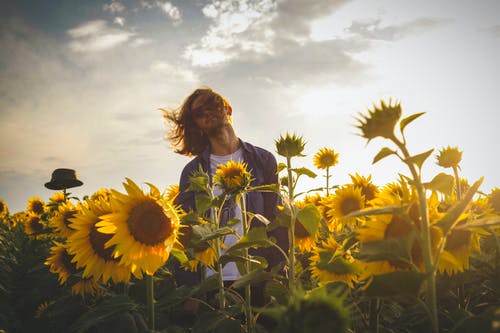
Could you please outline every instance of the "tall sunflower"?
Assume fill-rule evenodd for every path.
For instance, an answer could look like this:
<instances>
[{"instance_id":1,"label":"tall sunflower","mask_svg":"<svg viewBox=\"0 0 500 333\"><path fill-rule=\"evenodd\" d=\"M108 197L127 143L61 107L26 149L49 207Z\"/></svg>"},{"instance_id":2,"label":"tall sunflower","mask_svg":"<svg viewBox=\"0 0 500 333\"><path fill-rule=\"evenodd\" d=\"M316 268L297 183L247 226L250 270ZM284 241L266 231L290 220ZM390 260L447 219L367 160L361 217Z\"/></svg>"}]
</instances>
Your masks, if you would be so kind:
<instances>
[{"instance_id":1,"label":"tall sunflower","mask_svg":"<svg viewBox=\"0 0 500 333\"><path fill-rule=\"evenodd\" d=\"M327 169L327 168L335 166L338 162L338 160L339 154L334 152L334 151L335 150L324 147L325 148L322 148L314 155L313 160L314 165L319 169Z\"/></svg>"},{"instance_id":2,"label":"tall sunflower","mask_svg":"<svg viewBox=\"0 0 500 333\"><path fill-rule=\"evenodd\" d=\"M29 199L27 203L27 207L26 211L29 213L34 213L32 214L40 215L44 213L45 211L45 202L37 196L34 196Z\"/></svg>"},{"instance_id":3,"label":"tall sunflower","mask_svg":"<svg viewBox=\"0 0 500 333\"><path fill-rule=\"evenodd\" d=\"M350 288L354 288L354 283L358 282L358 276L362 270L362 263L353 258L349 250L344 250L340 244L336 242L331 235L325 242L322 242L322 247L314 247L310 258L311 274L313 278L317 278L320 283L339 281L346 283Z\"/></svg>"},{"instance_id":4,"label":"tall sunflower","mask_svg":"<svg viewBox=\"0 0 500 333\"><path fill-rule=\"evenodd\" d=\"M382 100L379 106L373 104L373 110L368 109L368 115L364 115L360 114L361 118L358 118L359 124L357 127L361 130L361 135L369 141L374 138L381 137L391 139L395 137L394 128L400 118L402 113L401 105L398 101L393 104L391 99L388 103Z\"/></svg>"},{"instance_id":5,"label":"tall sunflower","mask_svg":"<svg viewBox=\"0 0 500 333\"><path fill-rule=\"evenodd\" d=\"M45 224L41 217L39 215L32 213L28 213L24 221L25 233L28 235L35 235L40 233L45 228Z\"/></svg>"},{"instance_id":6,"label":"tall sunflower","mask_svg":"<svg viewBox=\"0 0 500 333\"><path fill-rule=\"evenodd\" d=\"M109 203L103 200L89 201L87 206L82 208L75 216L72 220L72 227L75 231L68 237L68 253L74 256L73 260L76 264L77 268L83 268L82 278L87 278L91 277L97 281L101 280L105 284L110 278L116 283L130 281L130 273L133 272L133 267L120 265L118 259L113 257L113 252L114 246L105 248L105 243L111 239L112 235L99 232L96 227L96 223L100 221L99 217L112 212ZM139 271L136 272L138 278L142 277Z\"/></svg>"},{"instance_id":7,"label":"tall sunflower","mask_svg":"<svg viewBox=\"0 0 500 333\"><path fill-rule=\"evenodd\" d=\"M218 186L225 192L229 194L240 192L250 185L251 177L250 172L246 170L248 164L240 162L236 162L231 160L224 165L220 164L217 169L214 178L214 183Z\"/></svg>"},{"instance_id":8,"label":"tall sunflower","mask_svg":"<svg viewBox=\"0 0 500 333\"><path fill-rule=\"evenodd\" d=\"M61 237L66 238L71 235L74 231L71 225L72 219L77 213L81 206L76 206L70 201L66 201L58 206L57 212L50 218L49 222L49 226L57 231L57 232Z\"/></svg>"},{"instance_id":9,"label":"tall sunflower","mask_svg":"<svg viewBox=\"0 0 500 333\"><path fill-rule=\"evenodd\" d=\"M347 185L336 190L334 194L326 197L322 200L322 204L325 208L328 221L327 221L330 231L337 231L343 228L344 225L348 224L352 224L357 220L354 218L345 219L346 216L365 207L365 199L360 189L351 185Z\"/></svg>"},{"instance_id":10,"label":"tall sunflower","mask_svg":"<svg viewBox=\"0 0 500 333\"><path fill-rule=\"evenodd\" d=\"M127 266L134 266L152 276L156 270L165 263L175 242L180 224L179 215L180 211L176 208L163 196L157 197L159 191L153 185L149 185L151 189L150 193L145 193L131 180L127 178L127 182L123 184L127 193L126 195L114 190L111 204L114 212L100 216L101 221L96 224L97 230L102 233L113 235L105 244L106 248L115 246L113 253L114 258L120 258L120 264Z\"/></svg>"},{"instance_id":11,"label":"tall sunflower","mask_svg":"<svg viewBox=\"0 0 500 333\"><path fill-rule=\"evenodd\" d=\"M449 146L441 149L436 157L438 165L444 168L453 168L458 167L459 169L459 164L461 161L463 152L458 149L458 147L453 147Z\"/></svg>"}]
</instances>

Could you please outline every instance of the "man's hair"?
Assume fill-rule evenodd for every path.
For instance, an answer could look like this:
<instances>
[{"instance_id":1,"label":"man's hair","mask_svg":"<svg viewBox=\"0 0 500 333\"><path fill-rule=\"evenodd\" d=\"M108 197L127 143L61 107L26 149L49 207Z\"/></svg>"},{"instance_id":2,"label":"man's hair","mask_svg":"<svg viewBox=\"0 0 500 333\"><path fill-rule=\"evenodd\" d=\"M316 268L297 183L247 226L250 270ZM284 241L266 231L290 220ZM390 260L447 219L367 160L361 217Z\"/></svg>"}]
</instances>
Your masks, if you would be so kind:
<instances>
[{"instance_id":1,"label":"man's hair","mask_svg":"<svg viewBox=\"0 0 500 333\"><path fill-rule=\"evenodd\" d=\"M209 140L207 136L202 130L197 127L193 115L192 104L197 97L202 99L203 104L210 103L216 103L222 106L230 106L225 98L208 87L203 87L196 90L188 96L177 110L170 111L165 109L161 109L164 117L171 125L167 138L173 147L175 152L187 156L198 156L209 146Z\"/></svg>"}]
</instances>

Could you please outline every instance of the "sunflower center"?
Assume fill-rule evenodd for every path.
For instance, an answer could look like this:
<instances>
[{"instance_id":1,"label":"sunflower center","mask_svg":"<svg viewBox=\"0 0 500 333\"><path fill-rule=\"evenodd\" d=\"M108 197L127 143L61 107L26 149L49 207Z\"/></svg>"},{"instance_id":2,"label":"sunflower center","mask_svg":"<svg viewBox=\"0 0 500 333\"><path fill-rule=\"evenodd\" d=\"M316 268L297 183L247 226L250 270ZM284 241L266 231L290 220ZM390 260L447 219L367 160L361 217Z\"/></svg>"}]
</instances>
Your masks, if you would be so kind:
<instances>
[{"instance_id":1,"label":"sunflower center","mask_svg":"<svg viewBox=\"0 0 500 333\"><path fill-rule=\"evenodd\" d=\"M131 209L127 222L130 231L132 235L137 241L147 245L152 246L159 244L166 240L172 234L172 228L171 221L165 214L161 206L154 201L148 200L149 201L144 201L138 204Z\"/></svg>"},{"instance_id":2,"label":"sunflower center","mask_svg":"<svg viewBox=\"0 0 500 333\"><path fill-rule=\"evenodd\" d=\"M31 208L34 213L38 214L42 214L44 212L44 208L43 204L39 201L37 201L32 203L32 207Z\"/></svg>"},{"instance_id":3,"label":"sunflower center","mask_svg":"<svg viewBox=\"0 0 500 333\"><path fill-rule=\"evenodd\" d=\"M43 230L43 225L40 221L40 218L36 216L34 217L32 217L29 222L30 224L31 229L35 232L39 232Z\"/></svg>"},{"instance_id":4,"label":"sunflower center","mask_svg":"<svg viewBox=\"0 0 500 333\"><path fill-rule=\"evenodd\" d=\"M112 238L113 235L109 234L105 234L100 232L96 229L95 225L93 225L90 231L89 236L89 240L93 250L100 257L106 261L116 261L118 260L112 257L114 246L107 248L104 246L107 241Z\"/></svg>"},{"instance_id":5,"label":"sunflower center","mask_svg":"<svg viewBox=\"0 0 500 333\"><path fill-rule=\"evenodd\" d=\"M471 233L470 231L466 230L465 230L456 229L451 232L447 238L445 248L447 250L455 250L461 247L470 243Z\"/></svg>"},{"instance_id":6,"label":"sunflower center","mask_svg":"<svg viewBox=\"0 0 500 333\"><path fill-rule=\"evenodd\" d=\"M361 204L360 200L356 198L350 197L351 198L346 198L342 201L340 206L341 214L344 216L361 209Z\"/></svg>"}]
</instances>

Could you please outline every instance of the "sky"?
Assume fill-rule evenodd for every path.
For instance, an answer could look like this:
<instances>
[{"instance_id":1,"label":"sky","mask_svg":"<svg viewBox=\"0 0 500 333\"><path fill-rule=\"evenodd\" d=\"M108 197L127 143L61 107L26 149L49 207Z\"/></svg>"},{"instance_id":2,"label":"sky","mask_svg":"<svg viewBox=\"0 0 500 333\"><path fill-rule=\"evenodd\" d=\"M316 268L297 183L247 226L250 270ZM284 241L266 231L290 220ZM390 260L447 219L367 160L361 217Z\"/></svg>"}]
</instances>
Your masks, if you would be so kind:
<instances>
[{"instance_id":1,"label":"sky","mask_svg":"<svg viewBox=\"0 0 500 333\"><path fill-rule=\"evenodd\" d=\"M324 173L313 166L312 158L320 148L329 147L339 154L339 162L331 171L331 183L341 185L350 182L350 175L371 176L374 183L380 186L397 179L399 173L410 174L396 157L389 157L373 165L372 159L382 147L395 148L381 138L368 143L359 134L356 118L383 100L400 101L404 117L421 112L426 113L406 128L409 153L416 154L435 148L422 170L423 181L429 181L440 172L453 173L436 165L436 154L449 145L463 151L460 175L471 183L485 176L480 190L487 193L500 185L500 160L496 146L500 141L500 113L498 99L500 80L500 0L418 0L318 0L154 1L150 0L110 1L52 1L3 0L0 5L0 198L6 202L11 213L24 210L28 199L36 195L46 201L54 192L44 187L55 168L73 168L84 185L68 191L81 198L103 187L122 191L126 176L145 188L150 182L162 190L178 182L181 170L190 158L175 154L165 136L169 128L158 109L179 107L184 99L198 87L209 86L226 97L233 106L233 124L237 135L243 140L270 150L281 163L285 160L276 154L275 140L287 133L301 135L306 142L305 157L293 159L294 166L310 168L319 175L314 179L301 178L299 188L304 191L325 185Z\"/></svg>"}]
</instances>

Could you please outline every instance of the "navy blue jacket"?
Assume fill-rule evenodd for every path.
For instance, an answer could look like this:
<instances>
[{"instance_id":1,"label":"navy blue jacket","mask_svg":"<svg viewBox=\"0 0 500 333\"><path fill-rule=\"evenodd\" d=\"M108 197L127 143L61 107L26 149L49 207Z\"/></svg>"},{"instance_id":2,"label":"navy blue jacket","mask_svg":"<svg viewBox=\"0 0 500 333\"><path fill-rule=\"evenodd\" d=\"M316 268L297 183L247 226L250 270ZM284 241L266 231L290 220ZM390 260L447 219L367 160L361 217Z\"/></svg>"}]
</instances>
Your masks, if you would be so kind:
<instances>
[{"instance_id":1,"label":"navy blue jacket","mask_svg":"<svg viewBox=\"0 0 500 333\"><path fill-rule=\"evenodd\" d=\"M241 145L243 149L243 158L247 165L247 170L250 171L252 180L251 186L274 184L278 184L277 164L276 160L272 153L264 149L240 140ZM175 201L176 205L181 205L184 210L188 212L195 209L195 200L196 192L191 191L187 191L189 184L189 177L195 172L199 170L200 164L205 172L210 173L210 151L208 147L204 152L192 159L184 168L182 172L179 184L179 194ZM279 195L273 192L251 192L246 194L246 207L248 212L265 216L271 223L275 219L277 212L277 206L281 203ZM268 247L266 248L250 249L248 254L265 257L271 268L284 260L283 255L275 247ZM191 285L201 282L201 272L188 272L181 269L175 269L176 280L179 285L186 284ZM286 228L282 227L278 227L267 234L270 236L276 238L278 244L286 253L288 249L288 234ZM254 218L250 223L250 228L261 226L265 226L262 222Z\"/></svg>"}]
</instances>

